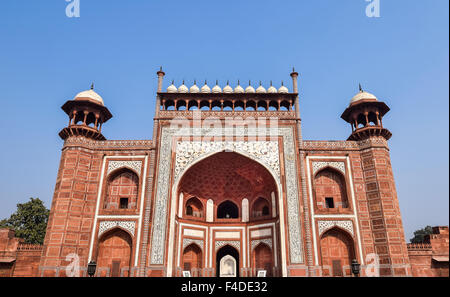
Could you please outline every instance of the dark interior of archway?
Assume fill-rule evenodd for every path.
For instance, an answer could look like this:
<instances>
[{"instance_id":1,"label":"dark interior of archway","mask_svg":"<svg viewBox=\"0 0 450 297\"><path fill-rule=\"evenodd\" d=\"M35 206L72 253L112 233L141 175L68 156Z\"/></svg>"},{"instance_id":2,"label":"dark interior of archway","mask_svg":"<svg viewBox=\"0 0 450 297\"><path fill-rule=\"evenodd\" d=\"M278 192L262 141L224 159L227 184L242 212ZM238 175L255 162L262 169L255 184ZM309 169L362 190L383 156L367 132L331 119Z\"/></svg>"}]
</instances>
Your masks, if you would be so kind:
<instances>
[{"instance_id":1,"label":"dark interior of archway","mask_svg":"<svg viewBox=\"0 0 450 297\"><path fill-rule=\"evenodd\" d=\"M236 249L229 245L225 245L225 246L218 250L216 256L216 276L219 277L220 275L220 261L223 257L227 255L231 255L236 261L236 276L239 277L239 269L240 271L239 265L240 261L239 260L239 253Z\"/></svg>"},{"instance_id":2,"label":"dark interior of archway","mask_svg":"<svg viewBox=\"0 0 450 297\"><path fill-rule=\"evenodd\" d=\"M239 212L238 208L235 204L230 201L225 201L218 206L217 217L218 218L238 218L239 216Z\"/></svg>"}]
</instances>

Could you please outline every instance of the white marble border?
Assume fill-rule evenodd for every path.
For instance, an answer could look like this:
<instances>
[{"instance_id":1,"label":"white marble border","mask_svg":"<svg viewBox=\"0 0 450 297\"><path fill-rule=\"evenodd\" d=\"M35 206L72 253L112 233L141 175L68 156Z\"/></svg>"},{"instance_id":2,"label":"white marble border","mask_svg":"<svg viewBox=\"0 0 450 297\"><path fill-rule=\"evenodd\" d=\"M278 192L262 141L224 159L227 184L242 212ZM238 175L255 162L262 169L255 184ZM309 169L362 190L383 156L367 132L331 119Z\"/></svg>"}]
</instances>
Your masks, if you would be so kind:
<instances>
[{"instance_id":1,"label":"white marble border","mask_svg":"<svg viewBox=\"0 0 450 297\"><path fill-rule=\"evenodd\" d=\"M350 158L347 156L306 156L306 162L307 180L309 193L310 203L310 208L311 216L313 220L312 228L312 232L314 249L314 253L315 265L319 265L318 250L318 238L317 238L315 222L317 218L349 218L354 220L356 229L357 241L359 250L360 258L360 262L363 266L364 261L361 238L360 233L359 226L359 222L357 212L353 181L351 167ZM342 160L346 161L346 165L348 170L348 176L350 187L350 194L353 207L353 214L349 215L348 214L342 215L316 215L314 211L314 202L312 186L312 179L310 169L310 160L319 159Z\"/></svg>"}]
</instances>

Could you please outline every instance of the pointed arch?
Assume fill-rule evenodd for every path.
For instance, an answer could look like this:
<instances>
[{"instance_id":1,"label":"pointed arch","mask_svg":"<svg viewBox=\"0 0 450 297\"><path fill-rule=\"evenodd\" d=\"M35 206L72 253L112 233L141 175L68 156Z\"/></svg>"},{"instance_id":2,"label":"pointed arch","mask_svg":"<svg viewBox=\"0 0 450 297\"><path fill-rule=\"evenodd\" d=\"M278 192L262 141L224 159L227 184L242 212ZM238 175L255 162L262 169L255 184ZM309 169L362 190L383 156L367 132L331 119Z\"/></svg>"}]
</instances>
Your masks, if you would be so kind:
<instances>
[{"instance_id":1,"label":"pointed arch","mask_svg":"<svg viewBox=\"0 0 450 297\"><path fill-rule=\"evenodd\" d=\"M347 188L346 179L342 172L328 165L322 168L315 173L313 180L314 200L314 206L317 211L330 211L343 209L347 209L350 207Z\"/></svg>"},{"instance_id":2,"label":"pointed arch","mask_svg":"<svg viewBox=\"0 0 450 297\"><path fill-rule=\"evenodd\" d=\"M271 247L269 247L266 243L262 242L260 242L260 243L256 245L254 249L252 251L252 265L255 269L255 272L259 270L266 270L267 272L267 276L271 276L274 265L273 264L273 253Z\"/></svg>"},{"instance_id":3,"label":"pointed arch","mask_svg":"<svg viewBox=\"0 0 450 297\"><path fill-rule=\"evenodd\" d=\"M98 245L96 259L98 270L103 270L100 268L107 268L110 272L109 276L116 277L121 276L123 270L124 272L124 276L129 276L129 271L131 263L133 242L130 234L121 228L114 228L102 234L98 241Z\"/></svg>"},{"instance_id":4,"label":"pointed arch","mask_svg":"<svg viewBox=\"0 0 450 297\"><path fill-rule=\"evenodd\" d=\"M103 209L113 210L120 209L134 209L137 207L139 190L139 177L134 170L126 166L113 170L108 176L106 180L106 188L105 195L103 201Z\"/></svg>"},{"instance_id":5,"label":"pointed arch","mask_svg":"<svg viewBox=\"0 0 450 297\"><path fill-rule=\"evenodd\" d=\"M350 234L344 230L338 227L334 227L324 232L320 238L320 249L322 272L324 276L350 276L351 274L350 268L351 262L356 257L354 240Z\"/></svg>"},{"instance_id":6,"label":"pointed arch","mask_svg":"<svg viewBox=\"0 0 450 297\"><path fill-rule=\"evenodd\" d=\"M195 243L191 243L183 249L183 270L190 271L193 269L199 269L203 268L203 253L201 248Z\"/></svg>"}]
</instances>

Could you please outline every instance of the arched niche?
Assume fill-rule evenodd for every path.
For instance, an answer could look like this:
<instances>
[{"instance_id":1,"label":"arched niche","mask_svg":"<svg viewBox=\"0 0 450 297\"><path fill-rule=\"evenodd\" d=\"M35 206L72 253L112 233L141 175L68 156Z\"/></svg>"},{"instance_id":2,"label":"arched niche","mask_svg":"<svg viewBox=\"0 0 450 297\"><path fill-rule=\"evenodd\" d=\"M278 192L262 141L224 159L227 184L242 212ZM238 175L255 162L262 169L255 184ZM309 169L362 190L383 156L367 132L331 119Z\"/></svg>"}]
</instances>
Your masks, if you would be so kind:
<instances>
[{"instance_id":1,"label":"arched niche","mask_svg":"<svg viewBox=\"0 0 450 297\"><path fill-rule=\"evenodd\" d=\"M183 251L183 270L187 271L191 271L196 269L200 269L203 267L202 252L201 248L196 244L192 243L186 247Z\"/></svg>"},{"instance_id":2,"label":"arched niche","mask_svg":"<svg viewBox=\"0 0 450 297\"><path fill-rule=\"evenodd\" d=\"M119 228L115 228L106 232L99 238L96 261L97 263L97 270L101 273L105 273L108 269L110 272L109 276L115 277L122 276L129 276L129 272L131 263L132 251L132 237L125 231ZM124 275L120 275L123 270ZM105 274L100 276L106 276Z\"/></svg>"},{"instance_id":3,"label":"arched niche","mask_svg":"<svg viewBox=\"0 0 450 297\"><path fill-rule=\"evenodd\" d=\"M267 272L267 276L271 276L274 267L273 262L273 255L272 250L267 244L263 243L259 243L253 250L252 256L253 266L256 272L260 270L266 270Z\"/></svg>"},{"instance_id":4,"label":"arched niche","mask_svg":"<svg viewBox=\"0 0 450 297\"><path fill-rule=\"evenodd\" d=\"M349 209L350 206L348 196L345 176L339 171L331 167L324 167L315 174L314 179L314 191L315 207L317 211L327 212L331 212L335 211L338 212L341 210Z\"/></svg>"},{"instance_id":5,"label":"arched niche","mask_svg":"<svg viewBox=\"0 0 450 297\"><path fill-rule=\"evenodd\" d=\"M219 204L217 208L217 218L220 219L235 219L239 218L239 207L233 202L228 200Z\"/></svg>"},{"instance_id":6,"label":"arched niche","mask_svg":"<svg viewBox=\"0 0 450 297\"><path fill-rule=\"evenodd\" d=\"M259 197L253 202L251 210L251 215L252 219L260 219L270 217L271 213L271 203L266 199L262 197Z\"/></svg>"},{"instance_id":7,"label":"arched niche","mask_svg":"<svg viewBox=\"0 0 450 297\"><path fill-rule=\"evenodd\" d=\"M137 174L132 170L126 167L123 167L110 173L107 179L106 186L105 196L103 202L103 209L109 210L130 209L136 209L138 200L139 188L139 178Z\"/></svg>"},{"instance_id":8,"label":"arched niche","mask_svg":"<svg viewBox=\"0 0 450 297\"><path fill-rule=\"evenodd\" d=\"M196 197L192 197L188 199L187 200L185 204L185 216L188 217L197 218L199 219L204 217L203 205L201 201Z\"/></svg>"},{"instance_id":9,"label":"arched niche","mask_svg":"<svg viewBox=\"0 0 450 297\"><path fill-rule=\"evenodd\" d=\"M351 276L351 268L350 266L353 259L355 259L355 247L353 238L345 231L337 227L333 227L322 234L320 238L320 247L322 271L324 276Z\"/></svg>"}]
</instances>

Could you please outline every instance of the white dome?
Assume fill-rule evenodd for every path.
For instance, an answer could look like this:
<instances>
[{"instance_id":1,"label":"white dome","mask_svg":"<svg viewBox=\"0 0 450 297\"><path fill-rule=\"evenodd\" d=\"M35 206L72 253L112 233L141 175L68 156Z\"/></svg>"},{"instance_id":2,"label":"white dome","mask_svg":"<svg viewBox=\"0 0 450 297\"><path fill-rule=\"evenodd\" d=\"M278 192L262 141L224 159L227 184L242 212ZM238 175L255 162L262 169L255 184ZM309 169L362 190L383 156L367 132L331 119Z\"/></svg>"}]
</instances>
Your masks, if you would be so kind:
<instances>
[{"instance_id":1,"label":"white dome","mask_svg":"<svg viewBox=\"0 0 450 297\"><path fill-rule=\"evenodd\" d=\"M205 80L205 84L201 89L201 93L210 93L211 91L211 90L206 83L206 82Z\"/></svg>"},{"instance_id":2,"label":"white dome","mask_svg":"<svg viewBox=\"0 0 450 297\"><path fill-rule=\"evenodd\" d=\"M183 80L183 84L178 88L178 92L181 93L188 93L189 89L188 91L187 85L186 87Z\"/></svg>"},{"instance_id":3,"label":"white dome","mask_svg":"<svg viewBox=\"0 0 450 297\"><path fill-rule=\"evenodd\" d=\"M91 99L102 105L104 105L104 103L102 97L92 89L78 93L75 97L74 100L85 98Z\"/></svg>"},{"instance_id":4,"label":"white dome","mask_svg":"<svg viewBox=\"0 0 450 297\"><path fill-rule=\"evenodd\" d=\"M223 93L232 93L233 91L233 90L229 84L229 82L227 82L227 84L223 89Z\"/></svg>"},{"instance_id":5,"label":"white dome","mask_svg":"<svg viewBox=\"0 0 450 297\"><path fill-rule=\"evenodd\" d=\"M277 89L275 88L276 87L270 86L267 91L267 93L277 93Z\"/></svg>"},{"instance_id":6,"label":"white dome","mask_svg":"<svg viewBox=\"0 0 450 297\"><path fill-rule=\"evenodd\" d=\"M167 89L167 92L170 93L176 93L177 91L177 89L173 82L172 83Z\"/></svg>"},{"instance_id":7,"label":"white dome","mask_svg":"<svg viewBox=\"0 0 450 297\"><path fill-rule=\"evenodd\" d=\"M246 93L255 93L255 89L252 87L250 82L249 81L249 85L245 90Z\"/></svg>"},{"instance_id":8,"label":"white dome","mask_svg":"<svg viewBox=\"0 0 450 297\"><path fill-rule=\"evenodd\" d=\"M286 88L282 82L282 86L278 89L278 93L288 93L289 91L287 88L287 86Z\"/></svg>"},{"instance_id":9,"label":"white dome","mask_svg":"<svg viewBox=\"0 0 450 297\"><path fill-rule=\"evenodd\" d=\"M216 80L216 85L213 87L212 92L213 93L222 93L222 90L220 86L219 86L217 81Z\"/></svg>"},{"instance_id":10,"label":"white dome","mask_svg":"<svg viewBox=\"0 0 450 297\"><path fill-rule=\"evenodd\" d=\"M260 85L256 90L256 93L266 93L267 92L265 88L261 85L261 82Z\"/></svg>"},{"instance_id":11,"label":"white dome","mask_svg":"<svg viewBox=\"0 0 450 297\"><path fill-rule=\"evenodd\" d=\"M192 93L199 93L200 91L199 87L196 85L196 82L193 83L195 84L191 86L189 92Z\"/></svg>"},{"instance_id":12,"label":"white dome","mask_svg":"<svg viewBox=\"0 0 450 297\"><path fill-rule=\"evenodd\" d=\"M235 87L234 92L235 93L244 93L244 90L240 85L238 80L238 85Z\"/></svg>"},{"instance_id":13,"label":"white dome","mask_svg":"<svg viewBox=\"0 0 450 297\"><path fill-rule=\"evenodd\" d=\"M351 99L350 104L356 102L360 100L367 99L377 100L376 96L375 96L372 94L361 90L358 94L357 94Z\"/></svg>"}]
</instances>

